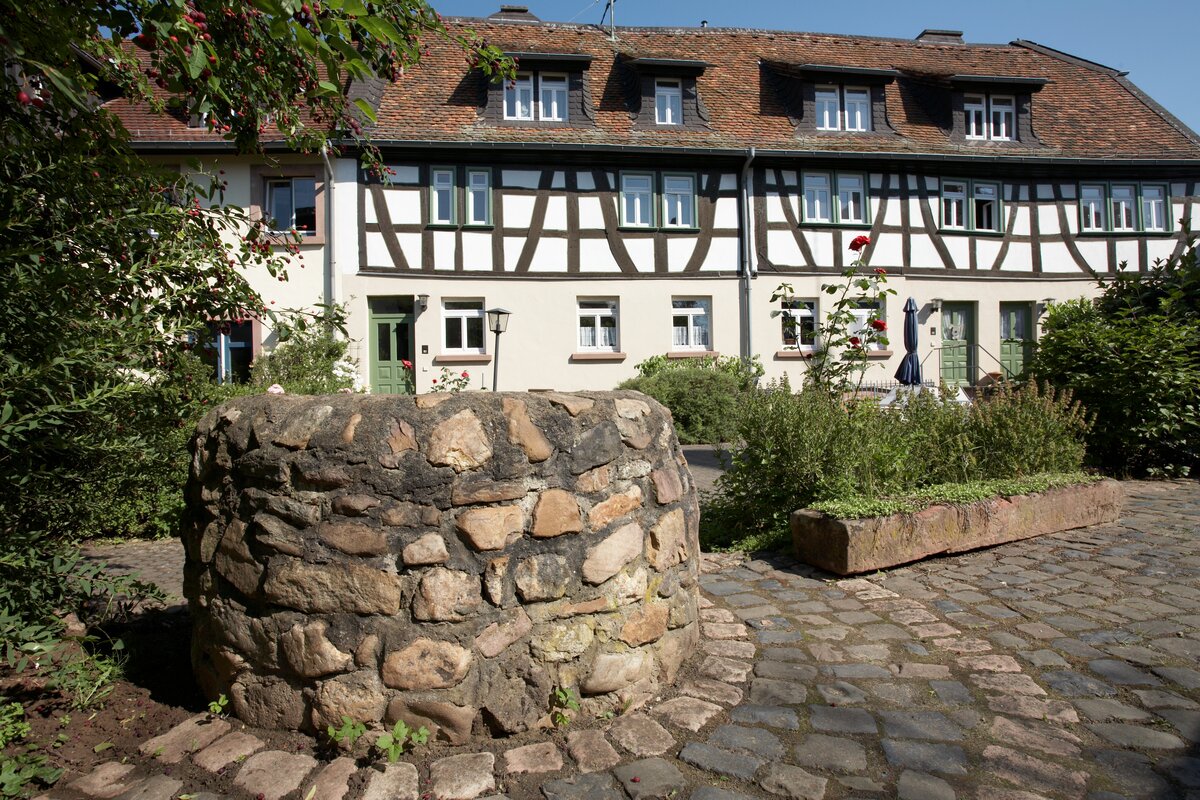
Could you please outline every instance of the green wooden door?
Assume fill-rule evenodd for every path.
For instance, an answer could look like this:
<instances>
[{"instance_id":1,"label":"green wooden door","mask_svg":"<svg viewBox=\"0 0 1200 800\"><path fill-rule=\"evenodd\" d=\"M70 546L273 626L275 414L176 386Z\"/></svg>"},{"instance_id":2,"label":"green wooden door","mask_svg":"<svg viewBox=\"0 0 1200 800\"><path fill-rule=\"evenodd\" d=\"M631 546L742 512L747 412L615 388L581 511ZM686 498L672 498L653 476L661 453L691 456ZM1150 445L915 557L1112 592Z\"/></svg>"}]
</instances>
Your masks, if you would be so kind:
<instances>
[{"instance_id":1,"label":"green wooden door","mask_svg":"<svg viewBox=\"0 0 1200 800\"><path fill-rule=\"evenodd\" d=\"M1033 343L1032 326L1032 305L1028 303L1000 303L1000 359L1005 378L1016 378L1024 372L1025 366L1032 354Z\"/></svg>"},{"instance_id":2,"label":"green wooden door","mask_svg":"<svg viewBox=\"0 0 1200 800\"><path fill-rule=\"evenodd\" d=\"M942 307L941 378L947 385L960 386L972 384L975 373L975 339L974 306L970 303L955 303L945 302Z\"/></svg>"},{"instance_id":3,"label":"green wooden door","mask_svg":"<svg viewBox=\"0 0 1200 800\"><path fill-rule=\"evenodd\" d=\"M414 351L414 316L411 297L370 298L370 331L371 383L372 392L378 394L413 394L414 390L412 363Z\"/></svg>"}]
</instances>

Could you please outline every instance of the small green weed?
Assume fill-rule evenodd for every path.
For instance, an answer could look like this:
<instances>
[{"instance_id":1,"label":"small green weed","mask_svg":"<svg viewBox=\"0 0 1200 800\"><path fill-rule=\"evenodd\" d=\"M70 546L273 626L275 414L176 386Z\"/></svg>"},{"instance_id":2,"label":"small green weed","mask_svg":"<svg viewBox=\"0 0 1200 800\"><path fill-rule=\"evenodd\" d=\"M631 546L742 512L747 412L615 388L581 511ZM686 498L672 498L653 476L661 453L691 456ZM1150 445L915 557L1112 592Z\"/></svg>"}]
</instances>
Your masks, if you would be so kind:
<instances>
[{"instance_id":1,"label":"small green weed","mask_svg":"<svg viewBox=\"0 0 1200 800\"><path fill-rule=\"evenodd\" d=\"M208 703L207 709L209 714L213 716L224 716L230 699L222 692L217 699Z\"/></svg>"},{"instance_id":2,"label":"small green weed","mask_svg":"<svg viewBox=\"0 0 1200 800\"><path fill-rule=\"evenodd\" d=\"M342 725L336 728L331 724L327 726L326 733L330 740L348 750L353 749L355 744L366 732L366 728L363 723L355 720L347 715L341 715Z\"/></svg>"},{"instance_id":3,"label":"small green weed","mask_svg":"<svg viewBox=\"0 0 1200 800\"><path fill-rule=\"evenodd\" d=\"M404 751L406 745L422 745L428 741L429 731L423 726L415 730L411 729L403 720L398 720L390 732L386 732L377 739L374 746L386 756L389 763L397 761Z\"/></svg>"},{"instance_id":4,"label":"small green weed","mask_svg":"<svg viewBox=\"0 0 1200 800\"><path fill-rule=\"evenodd\" d=\"M568 687L555 687L551 702L551 721L555 727L565 727L570 724L572 718L567 712L567 710L577 712L581 709L575 691Z\"/></svg>"}]
</instances>

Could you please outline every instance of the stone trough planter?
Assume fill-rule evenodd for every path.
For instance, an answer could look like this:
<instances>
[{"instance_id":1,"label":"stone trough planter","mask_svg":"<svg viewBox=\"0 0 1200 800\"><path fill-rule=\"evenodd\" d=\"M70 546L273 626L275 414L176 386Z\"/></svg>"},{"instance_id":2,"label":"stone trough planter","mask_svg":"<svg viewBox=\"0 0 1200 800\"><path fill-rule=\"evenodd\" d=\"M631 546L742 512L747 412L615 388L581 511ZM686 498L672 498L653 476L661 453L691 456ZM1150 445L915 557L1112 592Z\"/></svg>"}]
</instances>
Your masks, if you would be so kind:
<instances>
[{"instance_id":1,"label":"stone trough planter","mask_svg":"<svg viewBox=\"0 0 1200 800\"><path fill-rule=\"evenodd\" d=\"M799 560L840 575L858 574L908 563L936 554L957 553L1060 531L1114 522L1119 515L1124 492L1118 482L1106 479L1098 482L1058 488L1041 493L1010 497L996 497L961 506L935 505L916 513L854 519L837 519L807 508L793 512L790 519L793 541Z\"/></svg>"},{"instance_id":2,"label":"stone trough planter","mask_svg":"<svg viewBox=\"0 0 1200 800\"><path fill-rule=\"evenodd\" d=\"M669 684L698 641L698 511L694 487L666 408L636 392L475 394L410 396L239 397L210 413L197 428L188 487L185 588L194 623L192 660L198 682L211 699L226 693L238 718L260 727L319 730L347 715L359 721L425 724L443 740L461 744L475 734L503 735L526 730L545 718L554 689L568 686L597 707L617 707Z\"/></svg>"}]
</instances>

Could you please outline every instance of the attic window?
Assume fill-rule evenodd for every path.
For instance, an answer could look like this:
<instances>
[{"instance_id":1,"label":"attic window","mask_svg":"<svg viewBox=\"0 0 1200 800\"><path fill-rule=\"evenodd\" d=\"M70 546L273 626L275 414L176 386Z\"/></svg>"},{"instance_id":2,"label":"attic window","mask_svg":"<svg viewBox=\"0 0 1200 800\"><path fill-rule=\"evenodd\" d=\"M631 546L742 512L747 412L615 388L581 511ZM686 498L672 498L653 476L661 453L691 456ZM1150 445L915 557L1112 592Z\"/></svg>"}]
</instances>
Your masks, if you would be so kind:
<instances>
[{"instance_id":1,"label":"attic window","mask_svg":"<svg viewBox=\"0 0 1200 800\"><path fill-rule=\"evenodd\" d=\"M1047 83L1046 79L1008 76L956 75L949 78L953 91L954 113L953 136L966 142L1018 142L1029 144L1039 144L1033 131L1031 117L1031 96Z\"/></svg>"},{"instance_id":2,"label":"attic window","mask_svg":"<svg viewBox=\"0 0 1200 800\"><path fill-rule=\"evenodd\" d=\"M652 128L670 127L695 130L708 128L708 114L699 97L696 80L711 64L701 61L654 58L625 58L624 63L636 72L637 92L628 97L635 127Z\"/></svg>"},{"instance_id":3,"label":"attic window","mask_svg":"<svg viewBox=\"0 0 1200 800\"><path fill-rule=\"evenodd\" d=\"M589 69L592 57L586 54L506 52L520 67L515 78L509 81L496 80L489 84L483 115L485 120L496 125L514 125L540 127L589 126L593 124L590 103L586 96L585 72Z\"/></svg>"},{"instance_id":4,"label":"attic window","mask_svg":"<svg viewBox=\"0 0 1200 800\"><path fill-rule=\"evenodd\" d=\"M797 121L797 132L802 134L836 132L866 133L875 132L891 133L891 128L887 120L885 88L899 74L894 70L818 64L773 64L773 69L798 83L800 108L796 108L793 94L792 111Z\"/></svg>"}]
</instances>

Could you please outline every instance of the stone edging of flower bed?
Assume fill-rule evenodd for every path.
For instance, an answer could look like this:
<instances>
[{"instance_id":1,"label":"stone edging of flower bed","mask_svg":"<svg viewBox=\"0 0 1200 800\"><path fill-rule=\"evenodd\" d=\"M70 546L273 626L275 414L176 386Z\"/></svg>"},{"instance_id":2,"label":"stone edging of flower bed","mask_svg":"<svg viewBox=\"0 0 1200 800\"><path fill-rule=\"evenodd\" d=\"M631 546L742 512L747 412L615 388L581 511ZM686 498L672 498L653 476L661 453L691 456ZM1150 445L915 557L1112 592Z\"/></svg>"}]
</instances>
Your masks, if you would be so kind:
<instances>
[{"instance_id":1,"label":"stone edging of flower bed","mask_svg":"<svg viewBox=\"0 0 1200 800\"><path fill-rule=\"evenodd\" d=\"M1113 522L1118 518L1124 494L1120 484L1108 478L1097 482L1057 488L1040 493L1008 497L996 497L962 505L935 505L915 513L903 513L857 519L838 519L810 509L797 510L791 514L790 525L797 557L802 561L840 575L856 574L909 563L936 554L957 553L1061 531Z\"/></svg>"}]
</instances>

